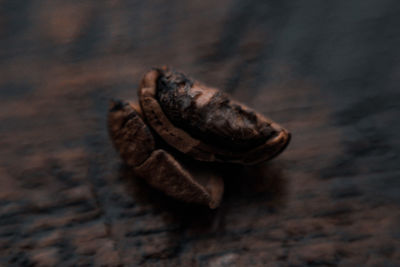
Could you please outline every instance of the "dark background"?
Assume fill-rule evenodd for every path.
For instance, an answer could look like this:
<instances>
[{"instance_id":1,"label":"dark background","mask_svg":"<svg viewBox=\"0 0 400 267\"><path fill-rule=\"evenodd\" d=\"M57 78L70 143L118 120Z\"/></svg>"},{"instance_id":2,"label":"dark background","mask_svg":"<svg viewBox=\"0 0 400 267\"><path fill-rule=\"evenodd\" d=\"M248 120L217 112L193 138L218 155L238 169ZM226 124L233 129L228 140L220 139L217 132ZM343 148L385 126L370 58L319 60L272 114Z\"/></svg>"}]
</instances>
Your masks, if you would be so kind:
<instances>
[{"instance_id":1,"label":"dark background","mask_svg":"<svg viewBox=\"0 0 400 267\"><path fill-rule=\"evenodd\" d=\"M400 61L400 2L396 0L364 0L322 1L318 0L280 1L197 0L193 1L136 1L120 0L108 1L0 0L0 266L112 266L123 265L176 266L318 266L400 266L400 143L399 139ZM177 202L152 189L123 166L108 137L105 124L109 98L136 99L136 89L142 76L150 67L167 64L199 80L222 89L288 128L293 134L292 142L282 155L264 166L263 174L242 179L233 173L225 180L226 192L221 207L214 211Z\"/></svg>"}]
</instances>

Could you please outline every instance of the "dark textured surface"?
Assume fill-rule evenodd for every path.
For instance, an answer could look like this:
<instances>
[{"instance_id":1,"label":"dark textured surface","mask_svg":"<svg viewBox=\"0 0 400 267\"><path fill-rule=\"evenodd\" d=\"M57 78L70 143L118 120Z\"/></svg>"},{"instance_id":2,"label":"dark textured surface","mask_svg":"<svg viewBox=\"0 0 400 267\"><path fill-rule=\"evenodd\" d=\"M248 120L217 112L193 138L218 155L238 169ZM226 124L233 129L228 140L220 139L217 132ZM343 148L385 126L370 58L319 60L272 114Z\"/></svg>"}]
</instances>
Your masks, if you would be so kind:
<instances>
[{"instance_id":1,"label":"dark textured surface","mask_svg":"<svg viewBox=\"0 0 400 267\"><path fill-rule=\"evenodd\" d=\"M400 266L400 158L399 125L400 37L400 4L397 0L339 1L243 1L233 0L211 1L52 1L0 0L0 266L91 266L144 265L153 266L252 266L257 264L271 266L339 265L344 266ZM286 152L263 168L243 177L240 170L227 170L226 191L221 207L214 211L182 204L164 196L137 179L123 166L108 137L105 123L109 98L133 99L142 74L150 67L168 64L218 88L224 88L236 98L286 126L293 132L293 139Z\"/></svg>"},{"instance_id":2,"label":"dark textured surface","mask_svg":"<svg viewBox=\"0 0 400 267\"><path fill-rule=\"evenodd\" d=\"M164 112L174 125L188 132L191 136L202 140L206 143L221 147L222 145L225 149L244 151L251 149L263 144L270 139L279 134L270 127L270 122L265 120L261 122L254 111L249 111L237 103L232 103L230 97L225 93L209 87L206 85L194 85L194 81L190 78L181 73L173 71L164 71L160 70L161 75L158 79L157 88L157 98Z\"/></svg>"},{"instance_id":3,"label":"dark textured surface","mask_svg":"<svg viewBox=\"0 0 400 267\"><path fill-rule=\"evenodd\" d=\"M108 115L108 128L110 137L116 150L125 164L130 168L134 176L144 179L148 184L174 198L190 203L202 204L214 209L218 206L222 198L224 186L222 177L216 175L213 171L209 170L210 166L197 162L188 166L182 166L189 160L194 161L182 155L178 157L170 152L171 148L161 144L159 138L144 121L132 104L120 101L112 101ZM182 163L183 156L187 161Z\"/></svg>"}]
</instances>

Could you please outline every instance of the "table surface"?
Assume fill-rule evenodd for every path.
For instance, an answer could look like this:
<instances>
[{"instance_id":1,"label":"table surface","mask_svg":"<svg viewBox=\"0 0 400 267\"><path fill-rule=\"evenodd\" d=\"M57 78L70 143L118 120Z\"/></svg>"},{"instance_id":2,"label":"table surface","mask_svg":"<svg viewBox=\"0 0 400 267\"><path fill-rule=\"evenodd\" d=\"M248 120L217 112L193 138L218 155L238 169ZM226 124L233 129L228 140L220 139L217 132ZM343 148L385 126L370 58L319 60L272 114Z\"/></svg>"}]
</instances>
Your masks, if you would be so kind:
<instances>
[{"instance_id":1,"label":"table surface","mask_svg":"<svg viewBox=\"0 0 400 267\"><path fill-rule=\"evenodd\" d=\"M395 0L347 1L241 1L237 0L153 1L105 1L1 0L0 8L0 264L6 266L135 266L139 265L158 266L316 266L400 266L400 137L400 88L400 2ZM226 190L221 207L215 210L180 203L151 188L123 165L108 137L106 123L108 103L111 98L136 99L136 89L143 74L152 67L166 64L206 83L219 88L288 128L293 134L292 142L283 154L265 165L262 174L243 178L232 173L225 179Z\"/></svg>"}]
</instances>

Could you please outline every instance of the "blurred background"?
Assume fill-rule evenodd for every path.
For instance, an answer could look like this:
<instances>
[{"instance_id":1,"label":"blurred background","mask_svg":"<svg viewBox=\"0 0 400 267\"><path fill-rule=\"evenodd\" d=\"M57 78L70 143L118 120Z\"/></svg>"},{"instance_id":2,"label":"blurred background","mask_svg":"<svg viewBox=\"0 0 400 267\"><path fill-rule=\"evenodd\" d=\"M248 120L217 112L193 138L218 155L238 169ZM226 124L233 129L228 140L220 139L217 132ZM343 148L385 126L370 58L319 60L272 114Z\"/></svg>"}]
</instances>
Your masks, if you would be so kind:
<instances>
[{"instance_id":1,"label":"blurred background","mask_svg":"<svg viewBox=\"0 0 400 267\"><path fill-rule=\"evenodd\" d=\"M236 0L148 1L114 0L81 1L39 0L0 0L0 265L7 266L266 266L400 266L400 143L399 139L400 23L400 2L395 0L291 1L242 1ZM262 172L244 179L227 169L226 191L221 208L214 211L177 202L152 189L132 174L121 162L108 137L106 126L107 103L111 98L136 99L136 90L143 74L153 66L169 65L209 85L217 87L283 125L293 133L292 142L282 155L264 166Z\"/></svg>"}]
</instances>

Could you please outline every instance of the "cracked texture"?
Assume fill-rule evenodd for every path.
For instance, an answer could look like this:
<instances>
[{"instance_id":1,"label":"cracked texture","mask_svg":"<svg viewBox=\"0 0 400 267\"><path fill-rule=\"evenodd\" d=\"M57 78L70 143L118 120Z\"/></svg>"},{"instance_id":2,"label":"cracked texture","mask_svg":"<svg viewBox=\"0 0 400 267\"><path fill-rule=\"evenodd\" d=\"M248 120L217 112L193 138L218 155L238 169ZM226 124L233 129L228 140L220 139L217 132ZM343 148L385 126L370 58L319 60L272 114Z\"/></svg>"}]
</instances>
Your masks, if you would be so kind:
<instances>
[{"instance_id":1,"label":"cracked texture","mask_svg":"<svg viewBox=\"0 0 400 267\"><path fill-rule=\"evenodd\" d=\"M396 1L224 1L98 1L89 3L42 0L32 1L2 0L0 7L0 265L7 266L335 266L400 266L399 127L398 123L400 96L398 89L400 71L399 48L400 4ZM230 168L225 170L226 193L220 208L213 211L177 202L152 189L123 166L108 137L106 123L108 102L110 98L134 99L141 76L148 68L168 64L229 93L237 99L288 127L295 137L286 152L273 161L256 169Z\"/></svg>"}]
</instances>

